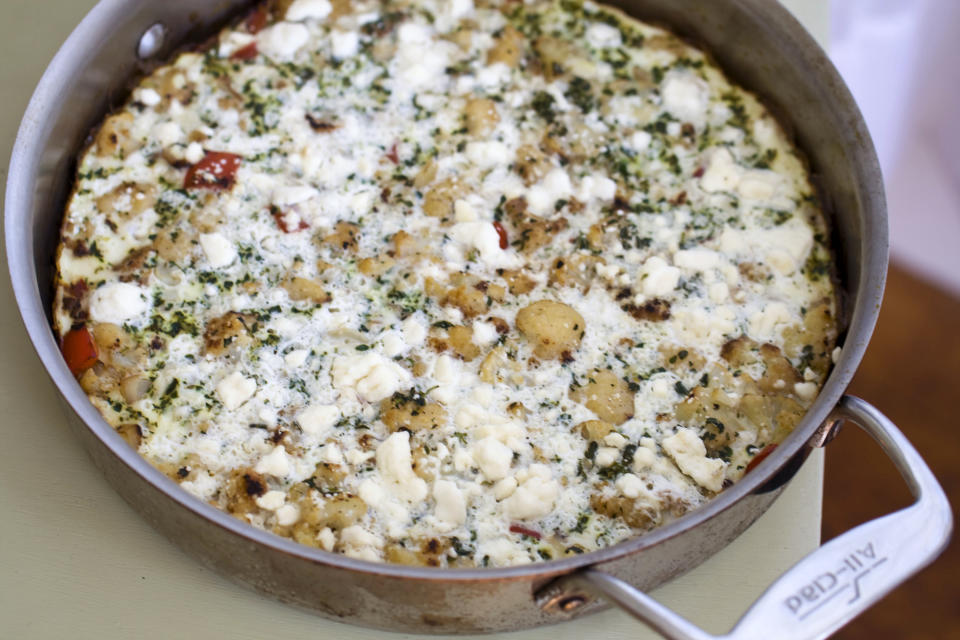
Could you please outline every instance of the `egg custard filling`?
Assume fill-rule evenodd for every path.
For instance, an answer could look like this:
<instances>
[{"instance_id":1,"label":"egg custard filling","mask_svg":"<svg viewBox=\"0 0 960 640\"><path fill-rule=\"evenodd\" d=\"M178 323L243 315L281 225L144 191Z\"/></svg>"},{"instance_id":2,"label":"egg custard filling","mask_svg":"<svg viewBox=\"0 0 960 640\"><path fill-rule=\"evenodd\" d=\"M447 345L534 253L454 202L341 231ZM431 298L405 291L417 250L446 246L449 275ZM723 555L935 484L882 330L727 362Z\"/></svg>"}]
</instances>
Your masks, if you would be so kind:
<instances>
[{"instance_id":1,"label":"egg custard filling","mask_svg":"<svg viewBox=\"0 0 960 640\"><path fill-rule=\"evenodd\" d=\"M672 35L601 5L573 0L296 0L263 4L201 48L181 53L139 81L125 104L106 118L81 156L58 250L54 322L67 364L102 415L143 457L196 497L258 527L311 546L368 560L447 567L515 565L597 550L667 523L724 491L790 432L816 397L836 354L837 312L828 227L800 153L757 98L730 82L708 56Z\"/></svg>"}]
</instances>

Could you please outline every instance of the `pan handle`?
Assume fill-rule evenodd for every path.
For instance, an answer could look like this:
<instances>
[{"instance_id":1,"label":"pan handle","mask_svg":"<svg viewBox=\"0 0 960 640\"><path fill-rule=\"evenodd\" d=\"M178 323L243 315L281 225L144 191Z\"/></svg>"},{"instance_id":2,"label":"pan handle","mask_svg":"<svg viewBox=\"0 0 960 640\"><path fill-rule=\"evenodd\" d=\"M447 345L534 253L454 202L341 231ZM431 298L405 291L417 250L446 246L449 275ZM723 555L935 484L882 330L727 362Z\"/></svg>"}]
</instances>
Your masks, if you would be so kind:
<instances>
[{"instance_id":1,"label":"pan handle","mask_svg":"<svg viewBox=\"0 0 960 640\"><path fill-rule=\"evenodd\" d=\"M589 568L558 578L538 593L538 602L546 610L570 614L592 596L599 596L622 608L670 640L752 640L775 637L781 640L820 639L829 636L936 558L946 546L952 529L952 513L946 497L933 474L914 448L894 424L871 405L858 398L845 395L830 418L835 421L851 420L876 440L901 473L916 501L909 507L865 523L833 539L797 563L766 590L728 634L719 637L708 634L649 596L623 581L597 569Z\"/></svg>"}]
</instances>

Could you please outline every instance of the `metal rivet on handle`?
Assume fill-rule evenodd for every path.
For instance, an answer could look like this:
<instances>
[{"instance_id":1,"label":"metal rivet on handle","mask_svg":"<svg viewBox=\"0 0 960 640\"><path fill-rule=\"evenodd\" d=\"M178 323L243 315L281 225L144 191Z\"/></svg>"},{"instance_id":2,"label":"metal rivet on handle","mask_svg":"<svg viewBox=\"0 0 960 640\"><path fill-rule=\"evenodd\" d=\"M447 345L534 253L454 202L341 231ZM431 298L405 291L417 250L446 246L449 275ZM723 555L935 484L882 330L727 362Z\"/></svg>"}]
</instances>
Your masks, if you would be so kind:
<instances>
[{"instance_id":1,"label":"metal rivet on handle","mask_svg":"<svg viewBox=\"0 0 960 640\"><path fill-rule=\"evenodd\" d=\"M158 22L150 26L142 35L138 43L137 52L138 57L142 60L146 60L155 56L161 51L165 42L168 31L165 25Z\"/></svg>"},{"instance_id":2,"label":"metal rivet on handle","mask_svg":"<svg viewBox=\"0 0 960 640\"><path fill-rule=\"evenodd\" d=\"M535 596L538 605L544 612L568 616L573 614L583 606L592 601L591 596L578 590L570 590L569 586L564 584L560 581L555 581L539 591Z\"/></svg>"}]
</instances>

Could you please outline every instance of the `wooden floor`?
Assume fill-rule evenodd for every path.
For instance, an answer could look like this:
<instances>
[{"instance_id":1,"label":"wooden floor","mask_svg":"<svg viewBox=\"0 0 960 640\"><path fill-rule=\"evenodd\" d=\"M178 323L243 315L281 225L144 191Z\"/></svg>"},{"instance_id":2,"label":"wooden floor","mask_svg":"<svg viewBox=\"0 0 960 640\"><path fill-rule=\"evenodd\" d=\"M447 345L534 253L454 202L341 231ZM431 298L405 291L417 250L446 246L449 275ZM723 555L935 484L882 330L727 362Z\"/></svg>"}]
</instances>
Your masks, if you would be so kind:
<instances>
[{"instance_id":1,"label":"wooden floor","mask_svg":"<svg viewBox=\"0 0 960 640\"><path fill-rule=\"evenodd\" d=\"M950 496L956 524L960 499L960 301L893 265L878 325L864 360L849 391L873 403L899 426L928 462ZM952 545L930 568L926 569L835 636L843 640L888 639L960 639L960 536L955 535ZM824 541L865 520L910 503L910 496L898 475L874 443L856 428L847 428L827 448L825 499L823 532Z\"/></svg>"}]
</instances>

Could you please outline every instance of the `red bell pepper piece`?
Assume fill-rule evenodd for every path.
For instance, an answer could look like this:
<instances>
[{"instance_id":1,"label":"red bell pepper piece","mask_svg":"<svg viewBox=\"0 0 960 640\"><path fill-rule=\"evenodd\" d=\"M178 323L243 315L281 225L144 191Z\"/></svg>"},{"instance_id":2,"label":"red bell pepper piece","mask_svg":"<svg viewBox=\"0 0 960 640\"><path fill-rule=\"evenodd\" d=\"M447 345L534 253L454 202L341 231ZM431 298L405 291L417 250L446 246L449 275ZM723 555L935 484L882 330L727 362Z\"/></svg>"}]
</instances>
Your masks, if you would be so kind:
<instances>
[{"instance_id":1,"label":"red bell pepper piece","mask_svg":"<svg viewBox=\"0 0 960 640\"><path fill-rule=\"evenodd\" d=\"M507 231L499 221L494 221L493 225L498 234L499 238L499 247L505 251L509 245Z\"/></svg>"},{"instance_id":2,"label":"red bell pepper piece","mask_svg":"<svg viewBox=\"0 0 960 640\"><path fill-rule=\"evenodd\" d=\"M778 445L776 444L769 444L756 454L746 467L744 474L749 473L776 449Z\"/></svg>"},{"instance_id":3,"label":"red bell pepper piece","mask_svg":"<svg viewBox=\"0 0 960 640\"><path fill-rule=\"evenodd\" d=\"M62 339L61 350L68 367L76 378L85 371L95 365L98 359L98 353L96 345L90 332L86 327L71 329Z\"/></svg>"},{"instance_id":4,"label":"red bell pepper piece","mask_svg":"<svg viewBox=\"0 0 960 640\"><path fill-rule=\"evenodd\" d=\"M190 167L187 171L184 182L184 189L204 189L219 190L230 189L235 182L235 175L242 162L242 157L233 153L213 151L207 151L203 159Z\"/></svg>"},{"instance_id":5,"label":"red bell pepper piece","mask_svg":"<svg viewBox=\"0 0 960 640\"><path fill-rule=\"evenodd\" d=\"M534 538L538 540L542 539L542 534L537 531L528 528L522 525L514 523L510 525L509 530L512 533L517 533L526 536Z\"/></svg>"}]
</instances>

